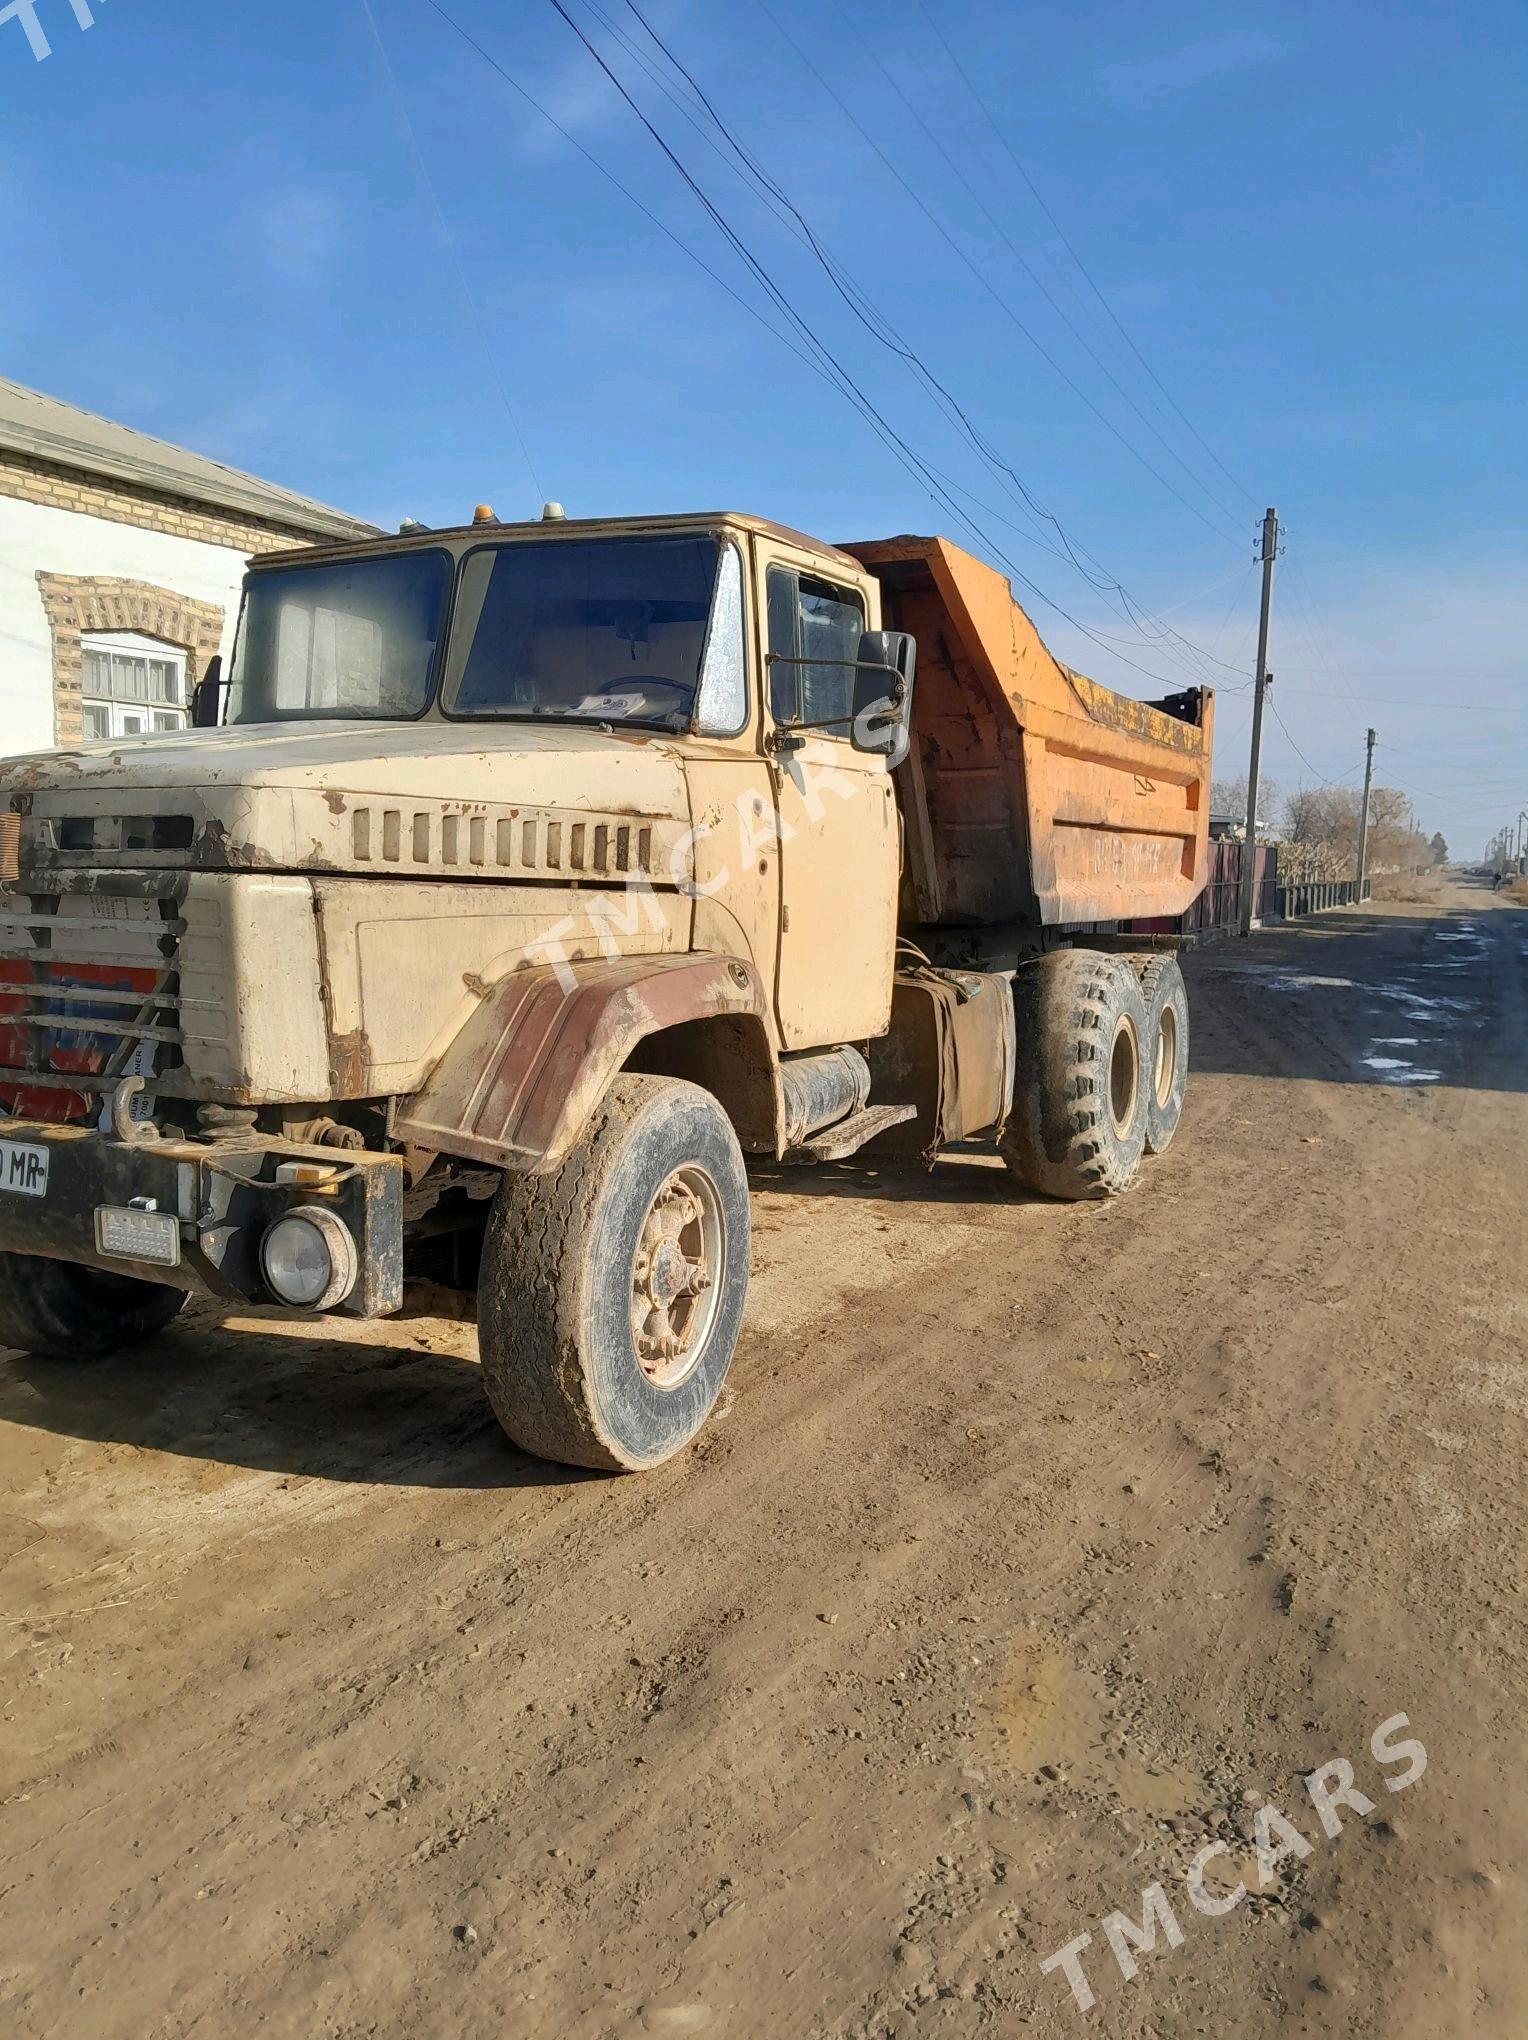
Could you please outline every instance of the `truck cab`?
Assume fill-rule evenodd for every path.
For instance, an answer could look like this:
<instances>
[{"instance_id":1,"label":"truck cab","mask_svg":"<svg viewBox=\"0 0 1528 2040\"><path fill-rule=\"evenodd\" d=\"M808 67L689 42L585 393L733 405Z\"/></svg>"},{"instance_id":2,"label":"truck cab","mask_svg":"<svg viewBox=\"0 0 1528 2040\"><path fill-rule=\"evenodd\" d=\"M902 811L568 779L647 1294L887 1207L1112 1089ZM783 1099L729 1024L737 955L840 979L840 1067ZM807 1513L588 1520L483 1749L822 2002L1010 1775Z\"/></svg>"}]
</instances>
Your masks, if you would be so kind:
<instances>
[{"instance_id":1,"label":"truck cab","mask_svg":"<svg viewBox=\"0 0 1528 2040\"><path fill-rule=\"evenodd\" d=\"M0 907L0 1103L14 1191L0 1194L0 1283L24 1267L36 1292L167 1310L189 1292L371 1314L399 1307L409 1229L480 1215L504 1176L554 1178L614 1082L667 1101L700 1086L729 1142L734 1282L747 1279L740 1143L773 1157L865 1104L865 1064L849 1045L885 1033L892 999L900 833L889 768L905 741L913 646L880 633L878 583L851 557L761 519L722 514L471 526L265 557L248 574L231 672L206 683L193 730L130 742L85 744L7 765L0 790L19 820L19 875ZM698 1241L721 1253L725 1195L709 1178ZM35 1303L13 1306L11 1336L36 1342ZM653 1340L674 1346L672 1299L658 1299Z\"/></svg>"}]
</instances>

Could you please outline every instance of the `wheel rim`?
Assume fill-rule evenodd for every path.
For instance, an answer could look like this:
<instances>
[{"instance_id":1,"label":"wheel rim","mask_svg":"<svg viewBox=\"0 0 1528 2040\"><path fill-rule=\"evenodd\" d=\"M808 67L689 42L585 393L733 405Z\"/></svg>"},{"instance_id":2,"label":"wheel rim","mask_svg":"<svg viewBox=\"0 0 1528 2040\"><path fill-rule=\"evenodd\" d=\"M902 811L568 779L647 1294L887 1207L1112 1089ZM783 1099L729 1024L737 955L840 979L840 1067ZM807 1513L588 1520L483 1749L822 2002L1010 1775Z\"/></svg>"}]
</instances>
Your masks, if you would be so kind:
<instances>
[{"instance_id":1,"label":"wheel rim","mask_svg":"<svg viewBox=\"0 0 1528 2040\"><path fill-rule=\"evenodd\" d=\"M694 1372L703 1358L717 1314L725 1265L725 1232L720 1195L708 1172L693 1164L676 1169L660 1187L646 1215L632 1260L631 1335L639 1367L651 1386L667 1391L676 1388Z\"/></svg>"},{"instance_id":2,"label":"wheel rim","mask_svg":"<svg viewBox=\"0 0 1528 2040\"><path fill-rule=\"evenodd\" d=\"M1176 1015L1171 1006L1166 1006L1161 1013L1156 1044L1154 1090L1158 1107L1166 1107L1170 1101L1176 1077L1178 1048L1178 1035Z\"/></svg>"},{"instance_id":3,"label":"wheel rim","mask_svg":"<svg viewBox=\"0 0 1528 2040\"><path fill-rule=\"evenodd\" d=\"M1135 1118L1139 1086L1139 1045L1135 1027L1128 1015L1122 1015L1117 1022L1110 1050L1109 1073L1109 1107L1115 1133L1119 1138L1128 1135Z\"/></svg>"}]
</instances>

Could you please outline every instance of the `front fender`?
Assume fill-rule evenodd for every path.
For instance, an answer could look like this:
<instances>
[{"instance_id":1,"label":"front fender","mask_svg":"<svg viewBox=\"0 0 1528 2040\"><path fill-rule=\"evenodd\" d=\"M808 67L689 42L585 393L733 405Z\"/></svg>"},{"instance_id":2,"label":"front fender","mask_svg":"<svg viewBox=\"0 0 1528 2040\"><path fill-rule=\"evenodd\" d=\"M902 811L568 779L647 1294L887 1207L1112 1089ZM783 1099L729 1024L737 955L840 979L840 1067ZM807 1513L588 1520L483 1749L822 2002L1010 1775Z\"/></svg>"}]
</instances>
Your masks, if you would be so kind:
<instances>
[{"instance_id":1,"label":"front fender","mask_svg":"<svg viewBox=\"0 0 1528 2040\"><path fill-rule=\"evenodd\" d=\"M538 966L514 973L494 986L394 1122L395 1137L404 1143L519 1172L542 1173L556 1168L573 1145L606 1087L643 1038L686 1022L740 1015L765 1022L768 997L755 969L740 959L710 953L639 957Z\"/></svg>"}]
</instances>

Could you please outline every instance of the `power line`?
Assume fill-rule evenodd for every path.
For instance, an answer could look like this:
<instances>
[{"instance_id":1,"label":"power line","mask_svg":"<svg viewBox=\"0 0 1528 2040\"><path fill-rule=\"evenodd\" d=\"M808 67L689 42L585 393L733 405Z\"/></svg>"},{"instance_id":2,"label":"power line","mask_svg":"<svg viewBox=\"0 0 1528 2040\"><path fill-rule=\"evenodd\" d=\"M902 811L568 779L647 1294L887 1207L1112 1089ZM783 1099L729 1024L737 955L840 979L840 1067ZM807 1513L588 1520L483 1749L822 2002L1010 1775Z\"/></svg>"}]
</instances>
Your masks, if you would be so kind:
<instances>
[{"instance_id":1,"label":"power line","mask_svg":"<svg viewBox=\"0 0 1528 2040\"><path fill-rule=\"evenodd\" d=\"M825 371L776 326L658 216L562 124L437 0L424 1L535 113L614 188L654 227L758 324L823 381L830 381Z\"/></svg>"},{"instance_id":2,"label":"power line","mask_svg":"<svg viewBox=\"0 0 1528 2040\"><path fill-rule=\"evenodd\" d=\"M1524 783L1525 774L1517 772L1499 776L1493 774L1479 775L1471 768L1460 768L1452 772L1442 761L1425 753L1386 741L1380 747L1390 751L1400 750L1404 756L1424 759L1424 763L1440 765L1440 776L1462 780L1462 787L1484 790L1494 790L1503 797L1510 795L1511 791ZM1458 786L1449 791L1462 790Z\"/></svg>"},{"instance_id":3,"label":"power line","mask_svg":"<svg viewBox=\"0 0 1528 2040\"><path fill-rule=\"evenodd\" d=\"M1453 701L1435 702L1419 701L1413 698L1345 691L1345 699L1352 703L1377 703L1410 709L1416 712L1462 712L1501 713L1505 704L1462 703ZM1282 691L1330 699L1330 691L1324 688L1302 688L1285 685ZM1509 676L1462 676L1439 674L1402 676L1446 682L1454 678L1489 679Z\"/></svg>"},{"instance_id":4,"label":"power line","mask_svg":"<svg viewBox=\"0 0 1528 2040\"><path fill-rule=\"evenodd\" d=\"M1092 641L1104 646L1106 641L1059 604L1013 563L985 530L940 489L932 470L878 409L794 305L657 128L561 0L549 2L616 90L771 300L829 370L840 391L911 473L922 481L934 500L969 528L1028 590ZM1158 684L1172 686L1172 681L1118 652L1114 655ZM431 5L444 14L438 0L430 0Z\"/></svg>"},{"instance_id":5,"label":"power line","mask_svg":"<svg viewBox=\"0 0 1528 2040\"><path fill-rule=\"evenodd\" d=\"M708 117L715 134L709 132L692 107L597 0L584 0L585 7L671 104L731 176L762 201L783 226L810 250L856 317L897 354L956 422L981 456L1015 487L1020 502L1036 519L1053 524L1062 540L1060 547L980 500L928 461L928 470L949 488L1079 574L1097 593L1117 593L1124 605L1130 601L1126 590L1100 567L1101 580L1090 574L1055 517L1036 501L1013 469L997 460L951 393L929 374L840 261L833 255L769 173L736 139L701 86L635 6L630 10Z\"/></svg>"},{"instance_id":6,"label":"power line","mask_svg":"<svg viewBox=\"0 0 1528 2040\"><path fill-rule=\"evenodd\" d=\"M1309 589L1297 548L1290 560L1290 579L1312 651L1327 680L1334 696L1342 698L1356 716L1362 713L1350 692L1341 686L1336 676L1324 627L1318 627L1313 593Z\"/></svg>"},{"instance_id":7,"label":"power line","mask_svg":"<svg viewBox=\"0 0 1528 2040\"><path fill-rule=\"evenodd\" d=\"M1018 265L1112 387L1211 503L1234 524L1240 522L1239 514L1228 507L1189 466L1107 366L1049 290L902 88L873 45L838 0L830 2L925 137L929 141ZM1062 380L1165 489L1212 530L1218 528L1177 489L1115 425L1000 298L1016 325Z\"/></svg>"},{"instance_id":8,"label":"power line","mask_svg":"<svg viewBox=\"0 0 1528 2040\"><path fill-rule=\"evenodd\" d=\"M674 71L683 79L750 183L810 250L853 316L933 393L984 460L1013 485L1026 509L1054 526L1067 552L1057 556L1067 558L1099 593L1119 586L1111 579L1096 582L1088 575L1058 520L1039 505L1020 475L993 450L950 390L937 377L826 246L788 194L735 135L690 70L678 58L632 0L626 0L631 12ZM597 0L584 1L677 105L711 147L715 148L681 103L597 5Z\"/></svg>"},{"instance_id":9,"label":"power line","mask_svg":"<svg viewBox=\"0 0 1528 2040\"><path fill-rule=\"evenodd\" d=\"M556 132L570 147L604 177L639 213L743 310L810 370L842 395L850 394L843 385L822 363L798 347L789 335L776 326L753 304L739 292L639 198L534 97L526 87L516 78L437 0L426 0L426 4L472 49L474 53ZM601 67L650 131L654 132L609 69L601 61ZM574 24L569 20L569 25L599 62L599 58ZM1013 572L1030 587L1034 586L1014 567ZM891 445L890 427L881 434ZM907 459L910 464L917 461L908 451ZM936 502L941 500L935 491L929 490ZM946 504L958 517L961 513ZM812 336L808 344L818 345ZM1004 557L999 549L994 548L1000 558ZM820 350L825 358L831 360L824 350ZM1035 590L1044 600L1043 591ZM557 9L568 20L564 10ZM794 323L800 324L791 313ZM970 519L961 519L969 525ZM1156 680L1162 676L1150 675ZM918 472L915 465L911 471Z\"/></svg>"},{"instance_id":10,"label":"power line","mask_svg":"<svg viewBox=\"0 0 1528 2040\"><path fill-rule=\"evenodd\" d=\"M1268 704L1275 719L1289 744L1309 772L1324 786L1335 787L1339 782L1322 774L1314 766L1292 736L1279 711L1277 705L1270 696Z\"/></svg>"},{"instance_id":11,"label":"power line","mask_svg":"<svg viewBox=\"0 0 1528 2040\"><path fill-rule=\"evenodd\" d=\"M1117 580L1102 584L1083 574L1088 585L1100 593L1117 592L1126 621L1134 623L1139 635L1171 656L1178 656L1186 671L1192 671L1195 678L1226 691L1235 691L1208 674L1203 664L1191 665L1185 653L1224 667L1227 672L1239 672L1241 668L1226 663L1164 623L1159 631L1148 631L1139 618L1144 617L1146 623L1161 623L1161 613L1147 612ZM925 464L945 488L1064 564L1076 566L1074 557L1023 527L1001 510L962 485L930 461ZM1135 640L1122 640L1100 631L1099 642L1134 644ZM1244 573L1252 572L1250 561ZM1085 556L1091 559L1092 555L1082 548Z\"/></svg>"},{"instance_id":12,"label":"power line","mask_svg":"<svg viewBox=\"0 0 1528 2040\"><path fill-rule=\"evenodd\" d=\"M589 150L437 0L427 0L428 5L477 57L671 243L798 360L847 399L938 505L968 528L1021 585L1086 638L1108 651L1108 642L1052 598L1015 564L982 528L937 486L937 475L875 409L749 253L656 131L557 0L554 6L676 168L727 238L813 352L809 354L727 281ZM1117 651L1119 660L1158 684L1171 687L1177 683Z\"/></svg>"},{"instance_id":13,"label":"power line","mask_svg":"<svg viewBox=\"0 0 1528 2040\"><path fill-rule=\"evenodd\" d=\"M1256 498L1218 456L1177 403L1100 288L993 115L988 104L971 79L924 0L914 0L917 7L1038 206L1116 329L1159 392L1216 467L1239 492L1255 503Z\"/></svg>"},{"instance_id":14,"label":"power line","mask_svg":"<svg viewBox=\"0 0 1528 2040\"><path fill-rule=\"evenodd\" d=\"M1207 519L1127 440L1051 355L911 183L871 135L766 1L757 0L757 4L798 58L863 141L1022 336L1140 463L1192 514L1223 538L1227 535ZM876 58L894 91L901 92ZM844 18L852 33L854 25ZM1015 259L1023 264L1015 249Z\"/></svg>"},{"instance_id":15,"label":"power line","mask_svg":"<svg viewBox=\"0 0 1528 2040\"><path fill-rule=\"evenodd\" d=\"M1212 679L1202 662L1225 664L1150 613L1086 548L1076 545L1053 512L1041 504L1016 470L992 447L954 395L835 259L786 191L739 140L698 81L633 0L625 0L629 10L675 73L685 81L741 165L763 186L768 199L786 208L840 297L873 337L897 355L947 412L983 460L1014 489L1026 509L1053 527L1065 551L1064 558L1096 592L1117 595L1125 619L1142 637L1170 655L1178 645L1189 655L1194 677L1204 684ZM856 128L853 117L772 12L770 19ZM1006 524L1011 521L941 475L945 484ZM1021 526L1010 526L1047 551L1055 551ZM887 165L912 196L918 196L888 161ZM594 12L601 13L594 0L586 0ZM930 462L921 463L930 472L939 475ZM1091 573L1085 558L1102 578ZM873 149L876 145L859 130Z\"/></svg>"}]
</instances>

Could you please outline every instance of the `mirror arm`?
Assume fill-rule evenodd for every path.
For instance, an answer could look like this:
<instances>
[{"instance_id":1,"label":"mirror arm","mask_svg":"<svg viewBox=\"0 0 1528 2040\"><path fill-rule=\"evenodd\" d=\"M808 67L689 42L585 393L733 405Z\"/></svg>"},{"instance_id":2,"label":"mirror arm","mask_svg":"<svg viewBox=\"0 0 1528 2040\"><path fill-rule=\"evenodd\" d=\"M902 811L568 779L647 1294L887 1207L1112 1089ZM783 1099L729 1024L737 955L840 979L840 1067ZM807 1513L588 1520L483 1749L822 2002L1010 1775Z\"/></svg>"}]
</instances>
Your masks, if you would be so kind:
<instances>
[{"instance_id":1,"label":"mirror arm","mask_svg":"<svg viewBox=\"0 0 1528 2040\"><path fill-rule=\"evenodd\" d=\"M887 699L889 708L894 712L899 711L905 699L905 680L897 668L884 662L797 658L774 653L766 653L765 665L838 667L860 672L876 672L886 674L893 684ZM853 728L859 719L858 714L841 717L791 721L777 724L777 729L810 729Z\"/></svg>"}]
</instances>

